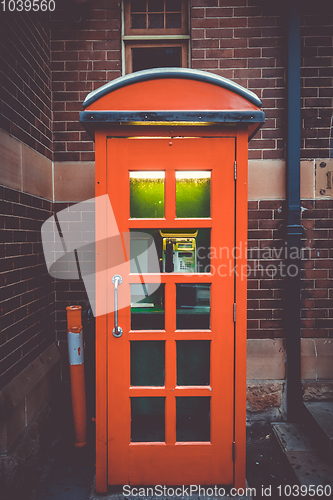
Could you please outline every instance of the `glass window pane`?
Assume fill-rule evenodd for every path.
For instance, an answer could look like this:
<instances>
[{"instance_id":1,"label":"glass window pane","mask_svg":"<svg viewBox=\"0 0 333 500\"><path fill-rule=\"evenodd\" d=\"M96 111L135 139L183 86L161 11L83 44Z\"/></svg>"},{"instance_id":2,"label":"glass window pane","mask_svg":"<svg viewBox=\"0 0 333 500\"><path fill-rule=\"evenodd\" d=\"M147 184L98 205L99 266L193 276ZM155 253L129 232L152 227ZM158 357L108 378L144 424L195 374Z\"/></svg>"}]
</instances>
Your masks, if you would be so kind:
<instances>
[{"instance_id":1,"label":"glass window pane","mask_svg":"<svg viewBox=\"0 0 333 500\"><path fill-rule=\"evenodd\" d=\"M179 329L195 330L200 329L210 329L210 284L176 284L176 328Z\"/></svg>"},{"instance_id":2,"label":"glass window pane","mask_svg":"<svg viewBox=\"0 0 333 500\"><path fill-rule=\"evenodd\" d=\"M181 14L175 13L167 13L166 16L166 28L181 28Z\"/></svg>"},{"instance_id":3,"label":"glass window pane","mask_svg":"<svg viewBox=\"0 0 333 500\"><path fill-rule=\"evenodd\" d=\"M165 326L164 284L131 284L131 330L164 330Z\"/></svg>"},{"instance_id":4,"label":"glass window pane","mask_svg":"<svg viewBox=\"0 0 333 500\"><path fill-rule=\"evenodd\" d=\"M132 62L133 72L148 69L162 67L182 67L182 48L178 46L174 47L158 47L136 48L132 48Z\"/></svg>"},{"instance_id":5,"label":"glass window pane","mask_svg":"<svg viewBox=\"0 0 333 500\"><path fill-rule=\"evenodd\" d=\"M163 12L164 10L164 0L148 0L148 11L151 12Z\"/></svg>"},{"instance_id":6,"label":"glass window pane","mask_svg":"<svg viewBox=\"0 0 333 500\"><path fill-rule=\"evenodd\" d=\"M131 12L145 12L146 10L146 0L131 0Z\"/></svg>"},{"instance_id":7,"label":"glass window pane","mask_svg":"<svg viewBox=\"0 0 333 500\"><path fill-rule=\"evenodd\" d=\"M131 372L131 386L164 386L165 374L165 341L130 341L130 348Z\"/></svg>"},{"instance_id":8,"label":"glass window pane","mask_svg":"<svg viewBox=\"0 0 333 500\"><path fill-rule=\"evenodd\" d=\"M162 251L159 247L161 243L158 230L143 229L142 231L130 230L130 269L131 273L159 273L161 266L160 260L162 256ZM141 293L143 299L144 292ZM151 287L149 292L152 292Z\"/></svg>"},{"instance_id":9,"label":"glass window pane","mask_svg":"<svg viewBox=\"0 0 333 500\"><path fill-rule=\"evenodd\" d=\"M203 218L210 217L211 177L211 172L207 171L176 171L176 216L182 218Z\"/></svg>"},{"instance_id":10,"label":"glass window pane","mask_svg":"<svg viewBox=\"0 0 333 500\"><path fill-rule=\"evenodd\" d=\"M130 243L131 273L181 272L182 273L209 273L211 269L210 261L211 256L215 256L210 244L210 234L211 230L209 228L193 229L185 228L187 229L165 229L161 230L155 229L130 230Z\"/></svg>"},{"instance_id":11,"label":"glass window pane","mask_svg":"<svg viewBox=\"0 0 333 500\"><path fill-rule=\"evenodd\" d=\"M165 173L161 171L132 171L130 174L130 218L164 218L164 183Z\"/></svg>"},{"instance_id":12,"label":"glass window pane","mask_svg":"<svg viewBox=\"0 0 333 500\"><path fill-rule=\"evenodd\" d=\"M181 0L166 0L166 11L169 12L180 12L181 10Z\"/></svg>"},{"instance_id":13,"label":"glass window pane","mask_svg":"<svg viewBox=\"0 0 333 500\"><path fill-rule=\"evenodd\" d=\"M146 15L144 14L132 14L131 17L131 28L134 29L146 29Z\"/></svg>"},{"instance_id":14,"label":"glass window pane","mask_svg":"<svg viewBox=\"0 0 333 500\"><path fill-rule=\"evenodd\" d=\"M148 27L149 29L153 29L164 28L164 17L163 13L159 14L149 14L148 17Z\"/></svg>"},{"instance_id":15,"label":"glass window pane","mask_svg":"<svg viewBox=\"0 0 333 500\"><path fill-rule=\"evenodd\" d=\"M131 442L165 442L165 398L161 397L138 397L136 398L131 398Z\"/></svg>"},{"instance_id":16,"label":"glass window pane","mask_svg":"<svg viewBox=\"0 0 333 500\"><path fill-rule=\"evenodd\" d=\"M206 340L184 340L176 342L177 348L177 385L187 386L188 385L209 385L210 381L210 341Z\"/></svg>"},{"instance_id":17,"label":"glass window pane","mask_svg":"<svg viewBox=\"0 0 333 500\"><path fill-rule=\"evenodd\" d=\"M210 397L176 397L176 438L177 442L194 441L210 441Z\"/></svg>"}]
</instances>

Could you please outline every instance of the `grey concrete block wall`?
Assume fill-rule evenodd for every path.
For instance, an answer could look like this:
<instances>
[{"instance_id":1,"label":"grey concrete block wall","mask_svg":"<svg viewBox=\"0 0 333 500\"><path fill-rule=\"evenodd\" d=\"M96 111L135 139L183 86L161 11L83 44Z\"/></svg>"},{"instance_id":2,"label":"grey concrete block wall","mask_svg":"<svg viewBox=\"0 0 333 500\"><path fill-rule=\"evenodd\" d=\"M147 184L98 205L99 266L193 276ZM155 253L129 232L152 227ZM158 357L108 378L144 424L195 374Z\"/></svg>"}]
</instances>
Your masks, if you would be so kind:
<instances>
[{"instance_id":1,"label":"grey concrete block wall","mask_svg":"<svg viewBox=\"0 0 333 500\"><path fill-rule=\"evenodd\" d=\"M32 422L43 406L56 391L60 384L60 354L54 343L39 356L8 384L0 391L0 455L5 456L8 454L18 439Z\"/></svg>"}]
</instances>

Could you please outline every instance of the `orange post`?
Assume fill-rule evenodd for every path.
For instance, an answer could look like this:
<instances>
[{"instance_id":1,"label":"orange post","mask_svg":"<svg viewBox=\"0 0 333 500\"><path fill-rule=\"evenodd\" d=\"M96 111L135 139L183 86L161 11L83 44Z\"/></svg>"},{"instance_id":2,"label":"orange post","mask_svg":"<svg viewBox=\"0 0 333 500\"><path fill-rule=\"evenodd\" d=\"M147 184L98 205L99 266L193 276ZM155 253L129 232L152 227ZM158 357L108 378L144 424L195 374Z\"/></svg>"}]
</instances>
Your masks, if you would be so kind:
<instances>
[{"instance_id":1,"label":"orange post","mask_svg":"<svg viewBox=\"0 0 333 500\"><path fill-rule=\"evenodd\" d=\"M74 305L66 307L67 315L67 332L68 330L69 332L72 327L79 327L82 325L81 314L82 307L79 305Z\"/></svg>"},{"instance_id":2,"label":"orange post","mask_svg":"<svg viewBox=\"0 0 333 500\"><path fill-rule=\"evenodd\" d=\"M75 439L75 447L83 447L87 444L86 439L87 420L86 417L86 399L85 386L84 363L83 340L81 321L81 306L70 306L66 308L67 310L67 322L68 326L67 331L68 349L70 368L71 389Z\"/></svg>"}]
</instances>

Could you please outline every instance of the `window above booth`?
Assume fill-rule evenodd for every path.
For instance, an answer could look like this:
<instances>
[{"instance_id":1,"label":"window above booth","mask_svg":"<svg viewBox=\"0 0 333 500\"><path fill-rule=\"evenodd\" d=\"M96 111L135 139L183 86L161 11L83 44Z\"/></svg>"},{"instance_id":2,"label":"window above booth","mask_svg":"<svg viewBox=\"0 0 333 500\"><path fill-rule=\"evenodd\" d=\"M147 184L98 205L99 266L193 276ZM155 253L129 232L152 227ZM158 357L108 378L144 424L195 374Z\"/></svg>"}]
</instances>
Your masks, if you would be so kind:
<instances>
[{"instance_id":1,"label":"window above booth","mask_svg":"<svg viewBox=\"0 0 333 500\"><path fill-rule=\"evenodd\" d=\"M125 0L124 7L125 35L184 35L188 34L188 25L187 4L186 0Z\"/></svg>"},{"instance_id":2,"label":"window above booth","mask_svg":"<svg viewBox=\"0 0 333 500\"><path fill-rule=\"evenodd\" d=\"M189 49L188 4L187 0L123 0L123 73L130 73L142 70L161 67L187 67L189 62Z\"/></svg>"}]
</instances>

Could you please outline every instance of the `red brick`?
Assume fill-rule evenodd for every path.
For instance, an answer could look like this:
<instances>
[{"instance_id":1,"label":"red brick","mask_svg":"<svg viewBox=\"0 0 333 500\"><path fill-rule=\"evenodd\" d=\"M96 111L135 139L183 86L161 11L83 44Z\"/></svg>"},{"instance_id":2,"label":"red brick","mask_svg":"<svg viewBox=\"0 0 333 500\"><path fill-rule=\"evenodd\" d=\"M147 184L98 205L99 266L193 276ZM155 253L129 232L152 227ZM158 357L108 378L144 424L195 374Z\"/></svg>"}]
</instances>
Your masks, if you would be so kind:
<instances>
[{"instance_id":1,"label":"red brick","mask_svg":"<svg viewBox=\"0 0 333 500\"><path fill-rule=\"evenodd\" d=\"M235 39L237 38L230 39L226 38L224 39L220 39L219 44L220 42L220 47L230 48L241 47L247 47L247 39L243 38Z\"/></svg>"},{"instance_id":2,"label":"red brick","mask_svg":"<svg viewBox=\"0 0 333 500\"><path fill-rule=\"evenodd\" d=\"M254 16L260 16L262 15L262 11L260 6L256 6L252 5L251 6L247 6L237 7L234 8L234 13L235 17Z\"/></svg>"},{"instance_id":3,"label":"red brick","mask_svg":"<svg viewBox=\"0 0 333 500\"><path fill-rule=\"evenodd\" d=\"M214 7L218 6L218 0L192 0L190 4L194 7Z\"/></svg>"},{"instance_id":4,"label":"red brick","mask_svg":"<svg viewBox=\"0 0 333 500\"><path fill-rule=\"evenodd\" d=\"M191 27L194 28L218 28L219 26L219 20L214 18L206 19L208 18L199 18L197 19L193 19L191 23Z\"/></svg>"},{"instance_id":5,"label":"red brick","mask_svg":"<svg viewBox=\"0 0 333 500\"><path fill-rule=\"evenodd\" d=\"M219 40L201 39L194 40L196 39L192 40L192 47L195 48L215 48L219 47Z\"/></svg>"},{"instance_id":6,"label":"red brick","mask_svg":"<svg viewBox=\"0 0 333 500\"><path fill-rule=\"evenodd\" d=\"M191 19L204 17L205 13L205 9L204 8L192 7L191 10Z\"/></svg>"},{"instance_id":7,"label":"red brick","mask_svg":"<svg viewBox=\"0 0 333 500\"><path fill-rule=\"evenodd\" d=\"M219 28L213 29L215 28L208 28L210 29L206 29L206 38L220 38L224 39L228 38L228 39L233 37L233 31L232 29L224 28Z\"/></svg>"},{"instance_id":8,"label":"red brick","mask_svg":"<svg viewBox=\"0 0 333 500\"><path fill-rule=\"evenodd\" d=\"M211 7L210 6L206 8L206 17L222 17L224 18L233 16L233 9L228 5L229 6Z\"/></svg>"},{"instance_id":9,"label":"red brick","mask_svg":"<svg viewBox=\"0 0 333 500\"><path fill-rule=\"evenodd\" d=\"M203 49L192 49L192 58L195 59L203 59L205 56L205 50Z\"/></svg>"},{"instance_id":10,"label":"red brick","mask_svg":"<svg viewBox=\"0 0 333 500\"><path fill-rule=\"evenodd\" d=\"M261 37L262 33L260 28L256 28L250 27L252 28L235 28L234 33L235 38L242 37L250 38L257 37Z\"/></svg>"},{"instance_id":11,"label":"red brick","mask_svg":"<svg viewBox=\"0 0 333 500\"><path fill-rule=\"evenodd\" d=\"M257 48L236 48L234 51L235 57L242 58L249 58L253 57L257 58L261 56L261 49Z\"/></svg>"},{"instance_id":12,"label":"red brick","mask_svg":"<svg viewBox=\"0 0 333 500\"><path fill-rule=\"evenodd\" d=\"M206 50L206 57L207 59L214 58L229 58L233 57L233 50L231 49L217 49L219 50L213 49L209 49L211 50Z\"/></svg>"},{"instance_id":13,"label":"red brick","mask_svg":"<svg viewBox=\"0 0 333 500\"><path fill-rule=\"evenodd\" d=\"M247 21L244 17L244 19L240 18L227 18L221 17L219 20L219 27L236 27L238 28L247 26Z\"/></svg>"},{"instance_id":14,"label":"red brick","mask_svg":"<svg viewBox=\"0 0 333 500\"><path fill-rule=\"evenodd\" d=\"M270 210L265 210L267 211L261 210L249 210L249 216L248 214L249 219L272 219L273 216L273 212Z\"/></svg>"}]
</instances>

